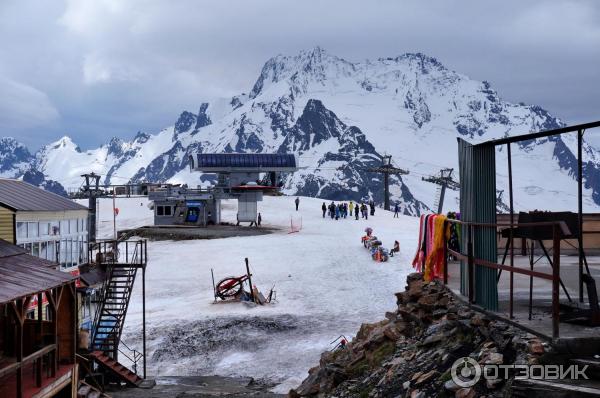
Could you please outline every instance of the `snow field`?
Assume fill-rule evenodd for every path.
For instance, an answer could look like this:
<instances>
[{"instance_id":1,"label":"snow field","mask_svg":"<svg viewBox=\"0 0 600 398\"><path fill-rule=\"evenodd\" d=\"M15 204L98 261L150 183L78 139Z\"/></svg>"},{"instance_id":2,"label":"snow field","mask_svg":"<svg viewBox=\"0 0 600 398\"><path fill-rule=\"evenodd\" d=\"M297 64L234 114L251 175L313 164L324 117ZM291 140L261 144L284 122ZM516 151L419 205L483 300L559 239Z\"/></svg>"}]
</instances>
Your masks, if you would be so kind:
<instances>
[{"instance_id":1,"label":"snow field","mask_svg":"<svg viewBox=\"0 0 600 398\"><path fill-rule=\"evenodd\" d=\"M300 211L294 211L294 197L266 197L259 205L264 225L280 228L275 234L210 240L148 242L149 261L146 276L146 315L148 335L149 373L153 375L213 374L251 377L281 383L275 390L283 392L296 385L305 377L308 369L317 363L321 352L333 348L329 343L342 334L350 338L357 332L361 323L382 319L385 312L395 308L395 292L403 290L406 275L411 272L410 261L415 251L419 219L405 216L395 220L392 213L377 209L376 215L368 220L349 218L336 221L321 216L322 199L300 197ZM254 284L266 294L274 284L278 300L277 304L250 308L241 303L214 304L210 268L214 269L216 281L231 275L238 276L245 273L244 257L249 258ZM117 229L150 224L153 215L142 198L117 198ZM401 243L401 253L386 263L374 263L359 240L368 225L389 249L395 239ZM141 350L141 279L137 279L128 314L123 339ZM110 237L112 233L112 199L102 199L100 205L100 235ZM234 221L237 205L235 201L223 201L223 221ZM289 234L291 216L302 219L303 228L299 233Z\"/></svg>"}]
</instances>

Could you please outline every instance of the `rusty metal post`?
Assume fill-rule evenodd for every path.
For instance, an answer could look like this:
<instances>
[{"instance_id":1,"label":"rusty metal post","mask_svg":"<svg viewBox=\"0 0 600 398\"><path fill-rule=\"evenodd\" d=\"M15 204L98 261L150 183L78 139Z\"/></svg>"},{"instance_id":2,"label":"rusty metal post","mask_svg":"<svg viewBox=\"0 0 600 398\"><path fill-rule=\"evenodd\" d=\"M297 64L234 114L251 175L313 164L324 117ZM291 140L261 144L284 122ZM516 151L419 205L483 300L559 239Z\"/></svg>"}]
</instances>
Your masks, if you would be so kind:
<instances>
[{"instance_id":1,"label":"rusty metal post","mask_svg":"<svg viewBox=\"0 0 600 398\"><path fill-rule=\"evenodd\" d=\"M23 358L23 329L24 325L23 321L23 299L16 300L15 315L15 324L17 328L16 335L16 343L15 352L16 362L20 365L16 373L16 394L17 398L23 398L23 366L22 362Z\"/></svg>"},{"instance_id":2,"label":"rusty metal post","mask_svg":"<svg viewBox=\"0 0 600 398\"><path fill-rule=\"evenodd\" d=\"M247 272L248 280L250 287L250 295L253 302L254 302L255 299L253 291L253 287L251 279L251 275L249 267L249 262L248 258L245 258L245 263Z\"/></svg>"},{"instance_id":3,"label":"rusty metal post","mask_svg":"<svg viewBox=\"0 0 600 398\"><path fill-rule=\"evenodd\" d=\"M40 347L43 342L42 334L43 336L43 297L42 293L37 293L37 328L38 337L40 340ZM35 363L36 371L36 387L42 387L42 358L38 358Z\"/></svg>"},{"instance_id":4,"label":"rusty metal post","mask_svg":"<svg viewBox=\"0 0 600 398\"><path fill-rule=\"evenodd\" d=\"M533 277L534 276L530 275L529 280L529 308L528 319L531 320L532 318L532 307L533 297L532 299L533 293ZM535 241L531 241L530 256L529 258L530 262L530 269L533 273L534 267L535 245Z\"/></svg>"},{"instance_id":5,"label":"rusty metal post","mask_svg":"<svg viewBox=\"0 0 600 398\"><path fill-rule=\"evenodd\" d=\"M474 301L474 258L472 238L472 227L473 226L469 225L467 231L467 243L468 265L468 290L469 304L472 304Z\"/></svg>"},{"instance_id":6,"label":"rusty metal post","mask_svg":"<svg viewBox=\"0 0 600 398\"><path fill-rule=\"evenodd\" d=\"M143 302L142 303L143 331L143 354L144 358L143 367L143 378L146 379L146 372L147 368L146 364L147 360L146 343L146 312L145 281L145 272L146 264L142 264L142 298Z\"/></svg>"},{"instance_id":7,"label":"rusty metal post","mask_svg":"<svg viewBox=\"0 0 600 398\"><path fill-rule=\"evenodd\" d=\"M510 143L507 144L508 165L509 195L510 221L511 226L509 230L510 248L510 264L511 268L514 267L514 239L513 235L514 215L513 190L512 171L512 162L511 147ZM514 308L513 296L514 294L514 274L511 270L510 275L510 283L509 288L510 292L509 309L509 318L513 320Z\"/></svg>"},{"instance_id":8,"label":"rusty metal post","mask_svg":"<svg viewBox=\"0 0 600 398\"><path fill-rule=\"evenodd\" d=\"M556 224L553 227L553 268L552 291L552 314L553 334L553 338L556 339L559 337L559 323L560 311L559 292L560 270L560 244L561 236Z\"/></svg>"},{"instance_id":9,"label":"rusty metal post","mask_svg":"<svg viewBox=\"0 0 600 398\"><path fill-rule=\"evenodd\" d=\"M583 246L583 227L582 190L583 180L582 163L582 148L583 132L580 128L577 133L578 157L577 156L578 178L577 180L578 184L578 226L579 230L578 239L578 260L579 282L578 281L579 289L579 299L582 304L584 300L583 293L583 259L584 255Z\"/></svg>"}]
</instances>

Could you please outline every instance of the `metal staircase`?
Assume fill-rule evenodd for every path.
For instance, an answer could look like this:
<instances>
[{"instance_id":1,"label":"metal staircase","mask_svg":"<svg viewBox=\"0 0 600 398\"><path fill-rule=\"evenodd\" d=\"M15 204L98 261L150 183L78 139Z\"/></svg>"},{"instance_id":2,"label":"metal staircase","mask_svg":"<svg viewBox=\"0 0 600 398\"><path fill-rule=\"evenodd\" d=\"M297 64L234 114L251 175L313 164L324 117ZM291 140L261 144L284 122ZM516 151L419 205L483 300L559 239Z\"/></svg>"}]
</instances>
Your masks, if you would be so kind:
<instances>
[{"instance_id":1,"label":"metal staircase","mask_svg":"<svg viewBox=\"0 0 600 398\"><path fill-rule=\"evenodd\" d=\"M118 358L121 336L138 269L146 266L146 240L137 241L117 241L101 242L91 251L90 256L95 258L97 263L106 270L106 278L99 293L97 304L91 341L91 350L95 361L105 368L112 370L114 374L129 384L139 384L132 381L131 373L136 374L128 369L124 371L125 367L117 362ZM119 369L113 366L108 366L108 362L117 364Z\"/></svg>"}]
</instances>

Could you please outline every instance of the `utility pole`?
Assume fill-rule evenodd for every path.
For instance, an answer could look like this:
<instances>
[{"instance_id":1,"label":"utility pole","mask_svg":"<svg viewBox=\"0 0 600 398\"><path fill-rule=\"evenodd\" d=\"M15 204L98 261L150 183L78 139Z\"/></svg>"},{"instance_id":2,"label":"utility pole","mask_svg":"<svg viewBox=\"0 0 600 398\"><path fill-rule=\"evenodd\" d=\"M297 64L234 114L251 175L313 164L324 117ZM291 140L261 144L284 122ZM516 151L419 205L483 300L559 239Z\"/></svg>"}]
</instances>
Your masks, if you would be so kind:
<instances>
[{"instance_id":1,"label":"utility pole","mask_svg":"<svg viewBox=\"0 0 600 398\"><path fill-rule=\"evenodd\" d=\"M405 175L410 173L406 170L394 167L391 163L392 155L384 155L382 159L382 166L367 169L368 172L381 173L384 175L384 210L390 210L389 180L389 175Z\"/></svg>"},{"instance_id":2,"label":"utility pole","mask_svg":"<svg viewBox=\"0 0 600 398\"><path fill-rule=\"evenodd\" d=\"M452 174L453 174L453 168L445 168L440 170L439 175L431 175L426 177L422 177L422 181L426 181L440 186L439 196L437 199L437 214L441 214L443 209L443 204L444 200L445 192L447 188L454 190L458 190L460 186L458 182L454 181ZM434 205L435 208L435 202Z\"/></svg>"},{"instance_id":3,"label":"utility pole","mask_svg":"<svg viewBox=\"0 0 600 398\"><path fill-rule=\"evenodd\" d=\"M96 214L97 210L96 203L96 199L100 193L99 182L100 176L92 172L92 173L80 175L85 179L81 189L82 193L88 198L88 242L96 242Z\"/></svg>"}]
</instances>

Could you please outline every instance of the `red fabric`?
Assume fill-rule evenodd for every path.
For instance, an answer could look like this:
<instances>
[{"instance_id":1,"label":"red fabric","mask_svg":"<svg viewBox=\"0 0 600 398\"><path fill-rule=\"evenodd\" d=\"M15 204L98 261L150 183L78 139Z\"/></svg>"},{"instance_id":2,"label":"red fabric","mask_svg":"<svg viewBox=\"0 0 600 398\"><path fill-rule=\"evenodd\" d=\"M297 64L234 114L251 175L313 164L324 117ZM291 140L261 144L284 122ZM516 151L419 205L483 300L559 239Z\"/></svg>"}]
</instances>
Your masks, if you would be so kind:
<instances>
[{"instance_id":1,"label":"red fabric","mask_svg":"<svg viewBox=\"0 0 600 398\"><path fill-rule=\"evenodd\" d=\"M421 215L420 220L418 240L417 250L415 254L414 258L412 262L413 268L420 272L423 258L424 254L422 250L423 246L423 231L424 225L425 215Z\"/></svg>"}]
</instances>

